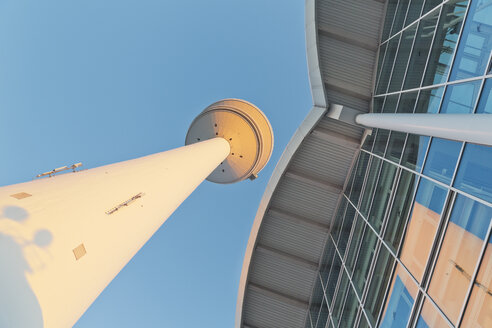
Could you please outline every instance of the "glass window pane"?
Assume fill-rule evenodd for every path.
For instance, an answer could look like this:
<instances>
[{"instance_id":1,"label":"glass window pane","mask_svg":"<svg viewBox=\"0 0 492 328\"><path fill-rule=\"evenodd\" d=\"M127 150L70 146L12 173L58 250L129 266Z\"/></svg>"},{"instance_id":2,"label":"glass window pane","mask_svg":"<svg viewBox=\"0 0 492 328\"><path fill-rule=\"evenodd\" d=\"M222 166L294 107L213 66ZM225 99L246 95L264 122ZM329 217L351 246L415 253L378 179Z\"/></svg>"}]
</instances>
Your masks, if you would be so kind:
<instances>
[{"instance_id":1,"label":"glass window pane","mask_svg":"<svg viewBox=\"0 0 492 328\"><path fill-rule=\"evenodd\" d=\"M421 13L424 1L425 0L411 0L407 15L405 22L405 26L409 25L419 18Z\"/></svg>"},{"instance_id":2,"label":"glass window pane","mask_svg":"<svg viewBox=\"0 0 492 328\"><path fill-rule=\"evenodd\" d=\"M383 317L381 323L380 328L398 328L405 327L409 319L415 298L416 298L418 291L418 287L399 263L396 268L389 291L389 296L387 299L383 313Z\"/></svg>"},{"instance_id":3,"label":"glass window pane","mask_svg":"<svg viewBox=\"0 0 492 328\"><path fill-rule=\"evenodd\" d=\"M417 33L409 65L413 69L409 69L405 78L404 89L412 89L420 86L432 39L439 14L439 8L421 20Z\"/></svg>"},{"instance_id":4,"label":"glass window pane","mask_svg":"<svg viewBox=\"0 0 492 328\"><path fill-rule=\"evenodd\" d=\"M376 157L372 157L372 158L365 187L364 188L364 192L360 206L360 212L366 217L367 217L371 203L372 197L374 193L375 186L377 179L382 160Z\"/></svg>"},{"instance_id":5,"label":"glass window pane","mask_svg":"<svg viewBox=\"0 0 492 328\"><path fill-rule=\"evenodd\" d=\"M356 212L355 208L350 204L349 204L347 208L344 220L342 226L340 237L338 241L338 248L340 252L340 254L342 258L344 257L347 245L351 230L353 225Z\"/></svg>"},{"instance_id":6,"label":"glass window pane","mask_svg":"<svg viewBox=\"0 0 492 328\"><path fill-rule=\"evenodd\" d=\"M349 280L347 275L343 269L340 280L341 279L339 284L339 288L337 292L336 299L333 305L333 307L332 316L336 324L337 323L341 320L340 319L343 302L347 293L348 288L351 288L347 285L349 284Z\"/></svg>"},{"instance_id":7,"label":"glass window pane","mask_svg":"<svg viewBox=\"0 0 492 328\"><path fill-rule=\"evenodd\" d=\"M450 320L456 324L470 283L470 278L473 274L479 258L480 252L485 241L487 229L492 219L492 208L491 208L459 194L456 199L446 231L444 239L434 271L429 289L429 294Z\"/></svg>"},{"instance_id":8,"label":"glass window pane","mask_svg":"<svg viewBox=\"0 0 492 328\"><path fill-rule=\"evenodd\" d=\"M395 259L387 249L383 246L381 246L371 282L365 302L365 307L373 325L375 324L382 306L384 299L387 285L390 279Z\"/></svg>"},{"instance_id":9,"label":"glass window pane","mask_svg":"<svg viewBox=\"0 0 492 328\"><path fill-rule=\"evenodd\" d=\"M449 85L446 91L441 108L440 113L472 113L474 109L479 90L481 85L481 81L474 81L472 82L464 83L452 85Z\"/></svg>"},{"instance_id":10,"label":"glass window pane","mask_svg":"<svg viewBox=\"0 0 492 328\"><path fill-rule=\"evenodd\" d=\"M488 241L486 251L482 260L478 274L474 284L472 292L466 308L464 317L461 326L464 327L492 327L492 297L491 293L492 289L492 237Z\"/></svg>"},{"instance_id":11,"label":"glass window pane","mask_svg":"<svg viewBox=\"0 0 492 328\"><path fill-rule=\"evenodd\" d=\"M350 195L350 199L353 204L357 206L362 189L362 187L367 169L368 163L370 156L367 152L359 152L359 158L355 172L354 182L352 188Z\"/></svg>"},{"instance_id":12,"label":"glass window pane","mask_svg":"<svg viewBox=\"0 0 492 328\"><path fill-rule=\"evenodd\" d=\"M355 264L356 257L362 238L363 229L365 225L365 221L359 216L355 225L347 257L345 263L345 265L350 275L351 275Z\"/></svg>"},{"instance_id":13,"label":"glass window pane","mask_svg":"<svg viewBox=\"0 0 492 328\"><path fill-rule=\"evenodd\" d=\"M342 197L342 199L338 208L336 216L335 216L333 224L330 233L332 236L334 241L337 242L340 233L341 227L343 220L344 214L347 207L347 203L348 203L345 197Z\"/></svg>"},{"instance_id":14,"label":"glass window pane","mask_svg":"<svg viewBox=\"0 0 492 328\"><path fill-rule=\"evenodd\" d=\"M322 262L320 268L320 273L323 283L326 283L327 280L330 272L333 261L334 254L335 252L335 247L332 238L328 238L323 255Z\"/></svg>"},{"instance_id":15,"label":"glass window pane","mask_svg":"<svg viewBox=\"0 0 492 328\"><path fill-rule=\"evenodd\" d=\"M355 294L354 289L349 287L347 298L345 302L345 303L341 320L339 327L352 327L355 321L357 313L358 307L358 301Z\"/></svg>"},{"instance_id":16,"label":"glass window pane","mask_svg":"<svg viewBox=\"0 0 492 328\"><path fill-rule=\"evenodd\" d=\"M375 129L373 129L371 134L366 136L366 137L362 146L362 149L369 151L373 150L372 149L373 144L374 140L374 136L375 136L377 130Z\"/></svg>"},{"instance_id":17,"label":"glass window pane","mask_svg":"<svg viewBox=\"0 0 492 328\"><path fill-rule=\"evenodd\" d=\"M427 297L424 302L420 316L416 326L418 328L430 328L428 327L437 328L446 328L450 327L446 320L442 316Z\"/></svg>"},{"instance_id":18,"label":"glass window pane","mask_svg":"<svg viewBox=\"0 0 492 328\"><path fill-rule=\"evenodd\" d=\"M393 66L393 64L396 54L400 37L400 35L398 35L388 41L388 45L386 51L385 57L383 63L382 69L380 75L376 94L385 94L387 89L389 80Z\"/></svg>"},{"instance_id":19,"label":"glass window pane","mask_svg":"<svg viewBox=\"0 0 492 328\"><path fill-rule=\"evenodd\" d=\"M329 311L328 310L327 305L325 301L323 301L319 315L317 323L316 328L325 328L326 323L328 318Z\"/></svg>"},{"instance_id":20,"label":"glass window pane","mask_svg":"<svg viewBox=\"0 0 492 328\"><path fill-rule=\"evenodd\" d=\"M326 286L326 292L325 290L327 300L328 300L329 305L330 303L331 305L334 294L336 286L339 276L341 269L341 267L342 263L340 258L336 252L335 253L333 263Z\"/></svg>"},{"instance_id":21,"label":"glass window pane","mask_svg":"<svg viewBox=\"0 0 492 328\"><path fill-rule=\"evenodd\" d=\"M409 171L402 170L392 207L389 217L385 233L384 239L396 254L406 222L409 211L410 211L411 201L414 194L417 180L417 176Z\"/></svg>"},{"instance_id":22,"label":"glass window pane","mask_svg":"<svg viewBox=\"0 0 492 328\"><path fill-rule=\"evenodd\" d=\"M412 48L413 42L417 28L417 22L402 32L402 36L395 63L389 87L388 92L393 92L401 90L410 53Z\"/></svg>"},{"instance_id":23,"label":"glass window pane","mask_svg":"<svg viewBox=\"0 0 492 328\"><path fill-rule=\"evenodd\" d=\"M386 98L385 96L375 97L373 99L373 112L376 113L381 113L382 111L383 106L385 98Z\"/></svg>"},{"instance_id":24,"label":"glass window pane","mask_svg":"<svg viewBox=\"0 0 492 328\"><path fill-rule=\"evenodd\" d=\"M391 160L396 163L399 163L400 159L403 149L406 137L407 134L402 132L395 131L391 131L390 138L389 137L388 147L386 152L385 157Z\"/></svg>"},{"instance_id":25,"label":"glass window pane","mask_svg":"<svg viewBox=\"0 0 492 328\"><path fill-rule=\"evenodd\" d=\"M398 7L397 7L391 33L390 34L390 35L394 35L402 29L408 6L408 0L404 1L399 1Z\"/></svg>"},{"instance_id":26,"label":"glass window pane","mask_svg":"<svg viewBox=\"0 0 492 328\"><path fill-rule=\"evenodd\" d=\"M380 231L387 205L392 192L392 190L395 174L396 176L397 167L389 162L384 162L381 171L378 182L376 188L375 195L373 199L372 205L369 216L368 221L378 233Z\"/></svg>"},{"instance_id":27,"label":"glass window pane","mask_svg":"<svg viewBox=\"0 0 492 328\"><path fill-rule=\"evenodd\" d=\"M421 136L410 134L408 134L404 152L402 158L401 163L402 165L418 172L420 172L424 159L426 153L430 138L426 136Z\"/></svg>"},{"instance_id":28,"label":"glass window pane","mask_svg":"<svg viewBox=\"0 0 492 328\"><path fill-rule=\"evenodd\" d=\"M423 83L424 86L446 82L450 66L454 51L461 28L466 8L468 1L458 1L454 0L446 3L443 5L439 22L436 33Z\"/></svg>"},{"instance_id":29,"label":"glass window pane","mask_svg":"<svg viewBox=\"0 0 492 328\"><path fill-rule=\"evenodd\" d=\"M492 203L492 176L491 172L492 168L492 147L471 144L467 144L465 147L454 184L455 187L468 193Z\"/></svg>"},{"instance_id":30,"label":"glass window pane","mask_svg":"<svg viewBox=\"0 0 492 328\"><path fill-rule=\"evenodd\" d=\"M428 89L422 90L420 93L416 108L415 109L415 113L438 113L441 100L444 91L444 87L438 87L440 88Z\"/></svg>"},{"instance_id":31,"label":"glass window pane","mask_svg":"<svg viewBox=\"0 0 492 328\"><path fill-rule=\"evenodd\" d=\"M323 291L321 283L319 279L316 279L315 284L311 298L311 302L310 309L309 308L310 315L314 324L316 323L320 310L323 299Z\"/></svg>"},{"instance_id":32,"label":"glass window pane","mask_svg":"<svg viewBox=\"0 0 492 328\"><path fill-rule=\"evenodd\" d=\"M382 40L386 40L389 36L391 29L396 10L398 2L398 0L389 0L387 5L386 14L383 27Z\"/></svg>"},{"instance_id":33,"label":"glass window pane","mask_svg":"<svg viewBox=\"0 0 492 328\"><path fill-rule=\"evenodd\" d=\"M366 227L363 238L353 276L353 282L356 288L358 295L361 296L365 285L367 280L367 275L372 261L376 246L377 241L377 237L369 227Z\"/></svg>"},{"instance_id":34,"label":"glass window pane","mask_svg":"<svg viewBox=\"0 0 492 328\"><path fill-rule=\"evenodd\" d=\"M492 20L489 18L492 17L492 0L480 0L476 1L472 1L469 10L454 63L451 75L450 80L457 80L476 76L483 75L487 67L490 53L492 49L492 37L491 39Z\"/></svg>"},{"instance_id":35,"label":"glass window pane","mask_svg":"<svg viewBox=\"0 0 492 328\"><path fill-rule=\"evenodd\" d=\"M351 192L354 178L355 176L356 168L359 160L360 154L359 152L359 156L355 162L351 172L350 177L347 184L345 191L344 189L344 194L347 196L349 196Z\"/></svg>"},{"instance_id":36,"label":"glass window pane","mask_svg":"<svg viewBox=\"0 0 492 328\"><path fill-rule=\"evenodd\" d=\"M436 6L440 4L445 0L426 0L423 13L421 14L424 14L428 12L432 9L436 7Z\"/></svg>"},{"instance_id":37,"label":"glass window pane","mask_svg":"<svg viewBox=\"0 0 492 328\"><path fill-rule=\"evenodd\" d=\"M361 317L358 328L368 328L370 327L368 322L367 321L366 317L362 314Z\"/></svg>"},{"instance_id":38,"label":"glass window pane","mask_svg":"<svg viewBox=\"0 0 492 328\"><path fill-rule=\"evenodd\" d=\"M492 114L492 79L486 79L485 84L482 91L479 103L477 107L476 113L483 113Z\"/></svg>"},{"instance_id":39,"label":"glass window pane","mask_svg":"<svg viewBox=\"0 0 492 328\"><path fill-rule=\"evenodd\" d=\"M379 80L380 75L382 68L382 62L384 58L386 49L388 43L383 43L379 48L378 60L377 67L377 71L376 84L375 84L377 87L377 83Z\"/></svg>"},{"instance_id":40,"label":"glass window pane","mask_svg":"<svg viewBox=\"0 0 492 328\"><path fill-rule=\"evenodd\" d=\"M395 113L399 97L399 94L394 94L396 95L390 95L386 97L386 99L383 110L383 113Z\"/></svg>"},{"instance_id":41,"label":"glass window pane","mask_svg":"<svg viewBox=\"0 0 492 328\"><path fill-rule=\"evenodd\" d=\"M426 179L421 178L417 191L412 211L405 236L401 254L401 259L408 269L419 282L421 281L433 243L447 195L446 189Z\"/></svg>"},{"instance_id":42,"label":"glass window pane","mask_svg":"<svg viewBox=\"0 0 492 328\"><path fill-rule=\"evenodd\" d=\"M398 106L397 113L413 113L414 108L415 106L418 93L417 91L413 91L415 92L410 92L402 93L400 99L399 105Z\"/></svg>"},{"instance_id":43,"label":"glass window pane","mask_svg":"<svg viewBox=\"0 0 492 328\"><path fill-rule=\"evenodd\" d=\"M383 156L385 151L389 135L389 130L380 129L379 128L376 136L373 151L373 153L378 155Z\"/></svg>"},{"instance_id":44,"label":"glass window pane","mask_svg":"<svg viewBox=\"0 0 492 328\"><path fill-rule=\"evenodd\" d=\"M433 138L429 149L423 173L428 176L447 184L450 184L462 146L461 142L454 141L437 138Z\"/></svg>"}]
</instances>

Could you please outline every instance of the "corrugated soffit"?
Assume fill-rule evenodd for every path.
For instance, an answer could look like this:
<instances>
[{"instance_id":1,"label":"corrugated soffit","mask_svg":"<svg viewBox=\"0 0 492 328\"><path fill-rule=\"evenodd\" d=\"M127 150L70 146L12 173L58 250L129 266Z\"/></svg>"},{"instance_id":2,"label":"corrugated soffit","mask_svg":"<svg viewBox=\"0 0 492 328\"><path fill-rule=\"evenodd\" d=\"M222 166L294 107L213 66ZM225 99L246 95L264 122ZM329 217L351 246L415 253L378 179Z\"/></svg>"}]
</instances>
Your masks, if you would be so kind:
<instances>
[{"instance_id":1,"label":"corrugated soffit","mask_svg":"<svg viewBox=\"0 0 492 328\"><path fill-rule=\"evenodd\" d=\"M378 41L385 1L365 0L328 0L322 1L306 0L306 39L308 50L308 61L314 108L299 128L284 152L270 180L257 213L244 260L237 305L236 328L304 328L311 294L329 229L349 171L358 152L364 131L358 126L329 117L327 107L331 104L339 104L364 112L369 112L374 66L376 61ZM314 22L309 17L316 18Z\"/></svg>"}]
</instances>

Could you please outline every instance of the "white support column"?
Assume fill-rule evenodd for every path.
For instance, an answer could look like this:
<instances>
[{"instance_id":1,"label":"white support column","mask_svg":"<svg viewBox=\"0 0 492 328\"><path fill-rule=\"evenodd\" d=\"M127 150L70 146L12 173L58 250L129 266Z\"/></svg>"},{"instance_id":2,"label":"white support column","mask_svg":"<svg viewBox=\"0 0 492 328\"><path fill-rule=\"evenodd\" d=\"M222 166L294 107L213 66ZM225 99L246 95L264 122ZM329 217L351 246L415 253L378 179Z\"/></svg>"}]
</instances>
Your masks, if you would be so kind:
<instances>
[{"instance_id":1,"label":"white support column","mask_svg":"<svg viewBox=\"0 0 492 328\"><path fill-rule=\"evenodd\" d=\"M252 104L240 100L228 99L211 105L200 114L190 127L184 147L131 160L73 173L57 174L66 168L55 169L41 179L0 188L0 327L43 328L63 328L72 326L109 283L176 209L204 179L220 183L233 183L258 174L270 157L273 145L273 135L270 124L262 112Z\"/></svg>"},{"instance_id":2,"label":"white support column","mask_svg":"<svg viewBox=\"0 0 492 328\"><path fill-rule=\"evenodd\" d=\"M0 327L71 327L109 283L185 199L230 153L229 143L224 138L215 138L176 149L136 159L79 172L65 174L0 188L0 320ZM12 195L24 193L32 195L18 200Z\"/></svg>"},{"instance_id":3,"label":"white support column","mask_svg":"<svg viewBox=\"0 0 492 328\"><path fill-rule=\"evenodd\" d=\"M372 128L379 128L422 135L430 136L453 140L485 145L492 146L492 114L428 114L424 113L410 114L368 113L370 114L361 114L356 116L356 123Z\"/></svg>"}]
</instances>

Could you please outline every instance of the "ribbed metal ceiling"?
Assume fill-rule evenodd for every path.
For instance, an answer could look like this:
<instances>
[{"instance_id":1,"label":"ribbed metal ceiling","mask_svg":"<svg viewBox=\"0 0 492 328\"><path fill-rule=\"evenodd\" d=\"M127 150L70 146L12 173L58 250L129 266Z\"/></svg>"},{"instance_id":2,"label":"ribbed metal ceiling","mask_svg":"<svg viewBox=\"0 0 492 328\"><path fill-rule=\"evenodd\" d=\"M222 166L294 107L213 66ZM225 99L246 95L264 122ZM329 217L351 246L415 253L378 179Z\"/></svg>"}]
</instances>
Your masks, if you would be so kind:
<instances>
[{"instance_id":1,"label":"ribbed metal ceiling","mask_svg":"<svg viewBox=\"0 0 492 328\"><path fill-rule=\"evenodd\" d=\"M308 53L308 60L314 107L294 136L279 161L265 192L252 229L244 261L239 290L236 320L236 327L255 328L304 328L310 299L327 235L350 168L359 149L363 133L363 128L329 117L328 104L340 104L364 112L369 110L380 28L383 17L384 2L373 0L328 0L322 1L306 0L306 34Z\"/></svg>"}]
</instances>

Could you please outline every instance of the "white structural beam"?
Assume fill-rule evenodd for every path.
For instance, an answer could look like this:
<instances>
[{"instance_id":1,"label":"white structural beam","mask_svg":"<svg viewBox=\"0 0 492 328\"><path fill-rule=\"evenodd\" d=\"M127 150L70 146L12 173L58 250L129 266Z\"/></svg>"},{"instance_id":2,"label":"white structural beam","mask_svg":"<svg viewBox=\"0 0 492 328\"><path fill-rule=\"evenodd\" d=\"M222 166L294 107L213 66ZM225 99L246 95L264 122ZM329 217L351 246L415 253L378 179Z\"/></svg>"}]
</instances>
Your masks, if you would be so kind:
<instances>
[{"instance_id":1,"label":"white structural beam","mask_svg":"<svg viewBox=\"0 0 492 328\"><path fill-rule=\"evenodd\" d=\"M356 116L356 123L371 128L379 128L409 133L429 136L490 146L492 146L492 114L428 114L424 113L410 114L368 113L370 114L361 114Z\"/></svg>"}]
</instances>

